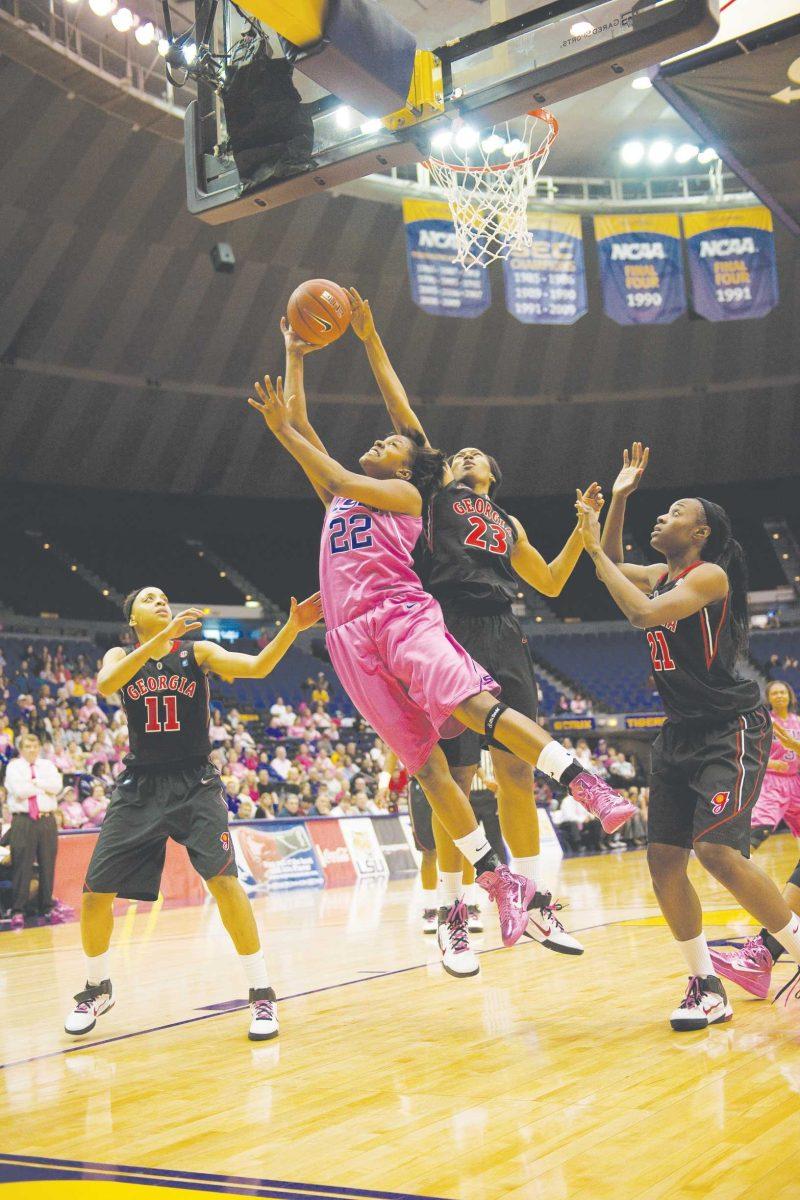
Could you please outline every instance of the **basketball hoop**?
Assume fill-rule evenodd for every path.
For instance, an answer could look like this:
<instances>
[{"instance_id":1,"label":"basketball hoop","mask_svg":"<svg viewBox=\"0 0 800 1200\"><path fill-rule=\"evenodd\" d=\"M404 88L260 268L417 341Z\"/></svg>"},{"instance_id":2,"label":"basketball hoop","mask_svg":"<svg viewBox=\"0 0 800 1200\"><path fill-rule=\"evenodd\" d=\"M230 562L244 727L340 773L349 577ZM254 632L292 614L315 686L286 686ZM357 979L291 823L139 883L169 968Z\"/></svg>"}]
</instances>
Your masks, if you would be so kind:
<instances>
[{"instance_id":1,"label":"basketball hoop","mask_svg":"<svg viewBox=\"0 0 800 1200\"><path fill-rule=\"evenodd\" d=\"M475 265L485 268L493 261L503 259L528 247L532 239L527 227L527 209L530 196L558 134L558 122L548 109L536 109L526 114L524 128L520 136L512 132L508 123L496 127L473 146L464 146L462 154L454 147L448 149L449 161L431 156L425 162L436 184L446 193L456 233L456 259L466 270ZM541 135L541 139L534 149L535 138ZM457 131L454 138L458 146L459 139Z\"/></svg>"}]
</instances>

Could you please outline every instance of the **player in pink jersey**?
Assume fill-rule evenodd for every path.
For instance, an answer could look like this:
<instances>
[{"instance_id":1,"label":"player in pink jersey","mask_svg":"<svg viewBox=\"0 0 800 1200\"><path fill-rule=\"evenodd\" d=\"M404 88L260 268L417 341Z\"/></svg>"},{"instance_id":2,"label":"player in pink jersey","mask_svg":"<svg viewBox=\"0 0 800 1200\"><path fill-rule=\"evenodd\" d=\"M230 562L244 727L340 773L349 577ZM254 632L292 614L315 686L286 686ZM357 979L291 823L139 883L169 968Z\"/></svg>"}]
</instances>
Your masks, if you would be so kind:
<instances>
[{"instance_id":1,"label":"player in pink jersey","mask_svg":"<svg viewBox=\"0 0 800 1200\"><path fill-rule=\"evenodd\" d=\"M795 837L800 837L800 760L793 750L786 748L778 738L775 728L779 725L791 736L800 739L800 718L796 713L797 704L794 692L786 682L775 680L766 687L766 699L771 711L774 735L767 770L762 787L751 817L751 846L754 850L773 832L782 819Z\"/></svg>"},{"instance_id":2,"label":"player in pink jersey","mask_svg":"<svg viewBox=\"0 0 800 1200\"><path fill-rule=\"evenodd\" d=\"M771 713L774 734L767 771L751 820L751 847L755 849L773 832L780 820L784 820L795 837L800 837L800 719L796 712L797 704L794 691L787 683L775 680L766 687L766 697ZM762 1000L768 995L773 965L784 952L782 944L763 927L756 937L747 939L743 946L731 951L711 949L711 958L719 974L738 984L751 994ZM784 887L783 896L794 912L800 907L800 861ZM775 997L787 1006L800 1004L800 972Z\"/></svg>"},{"instance_id":3,"label":"player in pink jersey","mask_svg":"<svg viewBox=\"0 0 800 1200\"><path fill-rule=\"evenodd\" d=\"M464 793L453 780L438 740L469 728L497 738L509 751L567 785L582 803L601 816L622 802L598 777L589 776L575 759L537 724L496 700L497 685L447 632L439 605L423 588L413 567L412 552L422 530L422 508L431 491L442 483L446 466L443 454L414 437L398 433L377 441L360 459L363 475L350 472L329 456L317 437L315 445L292 426L280 378L275 389L268 376L248 403L261 414L273 434L302 467L327 509L321 542L320 581L331 661L354 704L419 782L441 822L465 857L475 865L479 884L497 901L504 944L514 945L527 926L527 907L537 892L535 882L510 872L492 851ZM440 944L445 968L455 975L477 974L478 965L468 946L464 905L456 904ZM302 387L302 370L297 371L291 387Z\"/></svg>"}]
</instances>

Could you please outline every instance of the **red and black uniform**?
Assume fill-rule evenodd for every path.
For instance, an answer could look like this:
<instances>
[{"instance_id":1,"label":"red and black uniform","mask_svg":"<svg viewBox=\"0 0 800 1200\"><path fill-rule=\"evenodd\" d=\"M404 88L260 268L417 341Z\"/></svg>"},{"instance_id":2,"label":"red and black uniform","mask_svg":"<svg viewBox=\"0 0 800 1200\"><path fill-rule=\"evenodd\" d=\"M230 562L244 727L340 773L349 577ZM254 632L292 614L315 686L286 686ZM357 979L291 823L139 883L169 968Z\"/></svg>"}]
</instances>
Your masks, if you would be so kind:
<instances>
[{"instance_id":1,"label":"red and black uniform","mask_svg":"<svg viewBox=\"0 0 800 1200\"><path fill-rule=\"evenodd\" d=\"M453 482L436 493L429 503L425 534L418 548L417 566L425 587L440 602L449 632L500 685L502 701L535 721L538 709L536 680L527 638L510 610L519 585L510 561L518 535L510 516L489 497L480 494L459 482ZM480 759L481 735L468 730L457 737L440 742L450 766L476 766ZM494 739L490 744L503 749Z\"/></svg>"},{"instance_id":2,"label":"red and black uniform","mask_svg":"<svg viewBox=\"0 0 800 1200\"><path fill-rule=\"evenodd\" d=\"M683 619L645 631L652 658L653 675L668 718L652 747L652 773L648 817L648 840L688 848L699 839L727 844L749 857L751 809L760 791L769 756L773 726L767 709L761 704L758 684L735 673L735 647L728 596ZM670 581L665 573L651 594L655 597L674 590L700 562L696 562Z\"/></svg>"},{"instance_id":3,"label":"red and black uniform","mask_svg":"<svg viewBox=\"0 0 800 1200\"><path fill-rule=\"evenodd\" d=\"M86 876L85 890L119 895L134 900L157 900L168 837L185 846L193 866L204 879L237 874L228 824L228 812L218 771L209 763L209 688L207 676L195 659L195 642L176 640L162 660L149 660L120 692L128 724L131 751L123 774L118 778Z\"/></svg>"}]
</instances>

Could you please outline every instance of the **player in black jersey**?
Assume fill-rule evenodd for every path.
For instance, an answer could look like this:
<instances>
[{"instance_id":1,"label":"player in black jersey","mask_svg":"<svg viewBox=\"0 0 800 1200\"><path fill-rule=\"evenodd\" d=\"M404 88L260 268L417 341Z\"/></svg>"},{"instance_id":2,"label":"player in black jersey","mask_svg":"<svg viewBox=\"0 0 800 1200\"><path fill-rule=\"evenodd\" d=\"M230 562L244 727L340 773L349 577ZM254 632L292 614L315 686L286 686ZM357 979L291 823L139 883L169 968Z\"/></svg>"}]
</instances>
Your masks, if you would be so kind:
<instances>
[{"instance_id":1,"label":"player in black jersey","mask_svg":"<svg viewBox=\"0 0 800 1200\"><path fill-rule=\"evenodd\" d=\"M653 747L648 823L648 863L659 906L683 953L691 976L684 1000L670 1018L674 1030L690 1030L729 1020L733 1013L721 982L714 970L703 931L701 903L686 871L692 849L701 863L785 947L792 958L800 961L800 921L764 872L750 860L750 813L766 769L773 730L756 683L736 674L736 658L746 649L748 632L746 562L724 509L700 497L678 500L656 522L650 544L667 562L644 567L624 563L622 533L627 496L638 486L650 452L635 442L616 481L601 543L599 515L578 499L583 540L599 577L631 624L645 631L652 658L653 674L668 717Z\"/></svg>"},{"instance_id":2,"label":"player in black jersey","mask_svg":"<svg viewBox=\"0 0 800 1200\"><path fill-rule=\"evenodd\" d=\"M131 652L116 646L106 653L98 678L98 689L104 697L119 692L128 723L130 750L125 771L119 776L87 871L81 913L81 932L88 980L64 1026L73 1035L87 1034L114 1004L108 959L115 897L155 902L158 896L168 837L185 846L193 867L205 880L238 953L250 987L251 1040L267 1040L278 1035L275 994L269 983L255 918L249 900L239 882L228 823L228 812L218 771L209 762L209 673L226 679L266 677L289 649L300 631L316 624L322 616L319 594L291 607L290 617L273 640L256 656L231 652L212 642L188 640L185 635L201 628L202 615L199 609L186 609L173 618L166 595L159 588L150 586L131 592L124 602L124 614L140 641Z\"/></svg>"},{"instance_id":3,"label":"player in black jersey","mask_svg":"<svg viewBox=\"0 0 800 1200\"><path fill-rule=\"evenodd\" d=\"M557 557L549 564L530 543L520 522L501 508L495 498L502 477L497 461L475 448L465 448L449 460L453 479L431 497L425 516L426 535L419 547L418 568L425 587L440 603L449 632L500 684L503 702L535 721L537 717L537 684L527 639L511 610L521 579L546 595L558 596L567 582L583 549L577 526ZM539 832L532 769L492 739L489 743L496 782L501 829L513 857L512 870L534 881L538 872ZM350 288L353 330L363 342L395 430L427 436L378 338L369 304ZM566 765L562 775L556 765L556 775L566 786L581 773L588 789L577 798L602 818L607 833L619 828L635 810L625 798L615 796L613 805L601 813L592 807L592 777L555 741L544 749L537 766L552 775L551 760ZM560 953L581 954L583 947L562 928L548 892L537 891L525 935ZM454 778L467 796L480 761L482 736L469 730L440 744ZM459 895L462 857L435 816L433 824L442 883L443 911ZM586 502L601 507L603 494L595 483L585 491Z\"/></svg>"}]
</instances>

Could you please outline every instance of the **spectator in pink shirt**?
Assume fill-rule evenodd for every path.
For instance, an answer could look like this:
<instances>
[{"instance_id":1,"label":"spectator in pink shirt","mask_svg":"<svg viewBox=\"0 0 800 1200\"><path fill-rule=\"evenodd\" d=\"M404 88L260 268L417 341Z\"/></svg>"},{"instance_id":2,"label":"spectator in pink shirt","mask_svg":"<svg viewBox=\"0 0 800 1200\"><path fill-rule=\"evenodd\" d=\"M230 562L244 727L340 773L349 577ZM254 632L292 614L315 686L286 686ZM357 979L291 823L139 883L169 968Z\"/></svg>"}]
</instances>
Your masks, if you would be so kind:
<instances>
[{"instance_id":1,"label":"spectator in pink shirt","mask_svg":"<svg viewBox=\"0 0 800 1200\"><path fill-rule=\"evenodd\" d=\"M84 827L88 822L88 818L81 803L77 800L74 787L66 790L64 799L58 804L62 815L64 829L75 829Z\"/></svg>"},{"instance_id":2,"label":"spectator in pink shirt","mask_svg":"<svg viewBox=\"0 0 800 1200\"><path fill-rule=\"evenodd\" d=\"M91 792L88 798L83 801L83 810L90 824L99 827L103 823L109 803L109 799L105 786L101 780L92 785Z\"/></svg>"}]
</instances>

